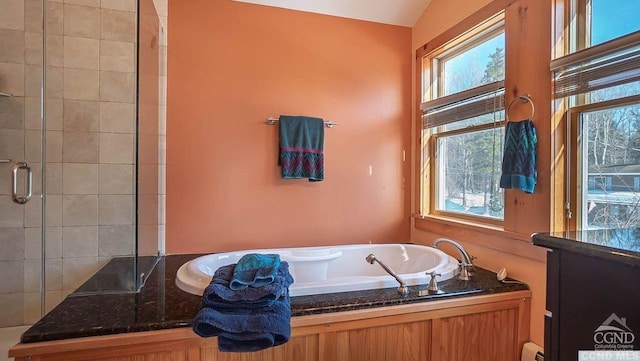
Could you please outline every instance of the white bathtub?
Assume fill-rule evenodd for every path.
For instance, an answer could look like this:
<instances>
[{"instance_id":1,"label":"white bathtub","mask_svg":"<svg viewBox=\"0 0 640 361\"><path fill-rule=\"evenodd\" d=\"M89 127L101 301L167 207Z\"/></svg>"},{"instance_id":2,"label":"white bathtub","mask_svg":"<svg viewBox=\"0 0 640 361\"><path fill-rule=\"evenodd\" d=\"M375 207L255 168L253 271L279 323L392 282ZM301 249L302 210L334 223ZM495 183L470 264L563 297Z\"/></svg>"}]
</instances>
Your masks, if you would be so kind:
<instances>
[{"instance_id":1,"label":"white bathtub","mask_svg":"<svg viewBox=\"0 0 640 361\"><path fill-rule=\"evenodd\" d=\"M398 282L377 264L369 264L365 259L367 255L373 254L399 275L409 287L428 283L429 277L424 273L434 271L443 275L437 281L450 279L458 273L458 261L437 249L427 246L404 244L368 244L320 247L306 247L282 249L260 249L205 255L192 260L182 265L177 272L176 283L182 290L201 296L204 289L209 284L216 269L227 264L236 263L245 253L261 253L280 254L281 260L289 262L290 271L295 281L290 288L290 296L297 296L398 287Z\"/></svg>"}]
</instances>

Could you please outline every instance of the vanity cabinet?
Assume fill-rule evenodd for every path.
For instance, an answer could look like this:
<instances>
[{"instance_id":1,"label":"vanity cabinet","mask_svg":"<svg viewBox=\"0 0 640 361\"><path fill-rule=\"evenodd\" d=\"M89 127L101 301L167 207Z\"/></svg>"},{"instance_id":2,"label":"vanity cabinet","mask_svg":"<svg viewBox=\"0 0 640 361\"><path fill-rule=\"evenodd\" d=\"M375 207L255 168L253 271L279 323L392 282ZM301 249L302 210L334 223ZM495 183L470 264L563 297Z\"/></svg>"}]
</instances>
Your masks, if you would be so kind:
<instances>
[{"instance_id":1,"label":"vanity cabinet","mask_svg":"<svg viewBox=\"0 0 640 361\"><path fill-rule=\"evenodd\" d=\"M292 337L289 342L281 346L254 353L218 353L216 338L201 338L194 334L190 328L150 331L23 344L16 345L9 353L19 361L73 361L77 360L132 361L160 360L183 361L357 361L451 361L474 360L515 361L520 359L520 350L529 337L530 290L487 295L447 299L429 302L296 317L292 319Z\"/></svg>"},{"instance_id":2,"label":"vanity cabinet","mask_svg":"<svg viewBox=\"0 0 640 361\"><path fill-rule=\"evenodd\" d=\"M552 234L536 234L533 238L534 244L548 248L547 265L547 289L545 325L545 361L574 361L578 359L578 351L640 349L640 288L638 284L640 271L640 230L599 230Z\"/></svg>"}]
</instances>

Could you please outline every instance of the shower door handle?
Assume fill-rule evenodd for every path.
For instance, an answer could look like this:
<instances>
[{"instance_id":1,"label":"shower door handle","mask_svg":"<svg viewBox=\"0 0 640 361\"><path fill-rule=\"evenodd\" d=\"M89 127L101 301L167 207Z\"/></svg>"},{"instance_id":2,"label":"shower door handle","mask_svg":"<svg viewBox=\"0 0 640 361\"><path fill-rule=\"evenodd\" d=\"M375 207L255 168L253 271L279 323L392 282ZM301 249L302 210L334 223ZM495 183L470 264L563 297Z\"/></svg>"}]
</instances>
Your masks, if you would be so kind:
<instances>
[{"instance_id":1,"label":"shower door handle","mask_svg":"<svg viewBox=\"0 0 640 361\"><path fill-rule=\"evenodd\" d=\"M33 184L33 180L32 171L28 164L24 162L16 162L12 168L12 198L14 202L20 204L24 204L28 202L32 196ZM17 195L18 171L21 169L25 169L27 173L27 194L22 196Z\"/></svg>"}]
</instances>

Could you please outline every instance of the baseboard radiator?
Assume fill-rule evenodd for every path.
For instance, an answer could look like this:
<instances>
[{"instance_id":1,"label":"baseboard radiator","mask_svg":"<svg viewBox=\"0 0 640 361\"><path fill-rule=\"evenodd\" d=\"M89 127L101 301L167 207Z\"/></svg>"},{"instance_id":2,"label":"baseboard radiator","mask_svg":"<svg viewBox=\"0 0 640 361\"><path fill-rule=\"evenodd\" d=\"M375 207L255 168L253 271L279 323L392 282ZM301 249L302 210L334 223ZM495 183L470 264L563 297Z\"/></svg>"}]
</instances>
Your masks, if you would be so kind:
<instances>
[{"instance_id":1,"label":"baseboard radiator","mask_svg":"<svg viewBox=\"0 0 640 361\"><path fill-rule=\"evenodd\" d=\"M541 347L536 344L532 342L527 342L523 347L521 361L544 361L544 355L542 347Z\"/></svg>"}]
</instances>

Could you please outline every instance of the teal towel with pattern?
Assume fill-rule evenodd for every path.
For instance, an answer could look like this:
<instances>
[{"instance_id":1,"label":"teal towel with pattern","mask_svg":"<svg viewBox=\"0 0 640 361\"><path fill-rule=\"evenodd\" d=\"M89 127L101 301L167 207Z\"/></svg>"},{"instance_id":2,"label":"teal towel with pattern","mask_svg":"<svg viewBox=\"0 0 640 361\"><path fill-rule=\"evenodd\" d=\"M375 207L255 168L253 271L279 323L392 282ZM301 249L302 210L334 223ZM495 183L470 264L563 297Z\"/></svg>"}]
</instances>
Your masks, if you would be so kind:
<instances>
[{"instance_id":1,"label":"teal towel with pattern","mask_svg":"<svg viewBox=\"0 0 640 361\"><path fill-rule=\"evenodd\" d=\"M281 115L279 119L279 133L280 139L278 165L281 166L281 177L287 179L308 178L310 182L322 181L324 178L324 158L323 154L324 132L324 122L321 118L317 118L302 116L291 116Z\"/></svg>"},{"instance_id":2,"label":"teal towel with pattern","mask_svg":"<svg viewBox=\"0 0 640 361\"><path fill-rule=\"evenodd\" d=\"M527 193L533 193L537 179L536 163L537 153L537 135L533 120L525 120L516 122L510 121L506 124L502 168L502 174L500 180L500 187L506 189L520 189Z\"/></svg>"}]
</instances>

